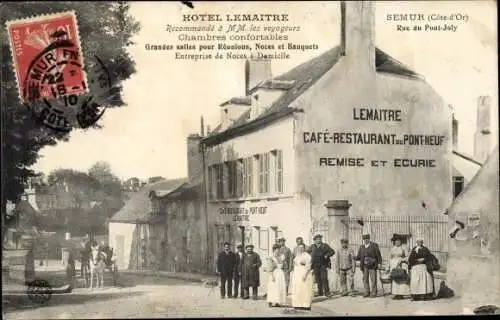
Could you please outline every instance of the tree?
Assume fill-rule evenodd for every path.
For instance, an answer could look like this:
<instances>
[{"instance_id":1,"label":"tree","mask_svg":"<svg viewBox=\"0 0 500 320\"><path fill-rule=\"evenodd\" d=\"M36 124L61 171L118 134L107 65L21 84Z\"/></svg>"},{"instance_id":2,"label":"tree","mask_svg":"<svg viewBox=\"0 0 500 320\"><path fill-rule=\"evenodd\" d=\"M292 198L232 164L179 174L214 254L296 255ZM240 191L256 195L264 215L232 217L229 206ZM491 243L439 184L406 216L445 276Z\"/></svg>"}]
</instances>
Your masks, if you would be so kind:
<instances>
[{"instance_id":1,"label":"tree","mask_svg":"<svg viewBox=\"0 0 500 320\"><path fill-rule=\"evenodd\" d=\"M53 171L48 175L47 184L38 188L37 197L37 203L45 218L38 221L38 227L47 231L61 231L80 232L89 229L91 221L88 220L88 215L96 201L101 187L99 181L90 176L86 173L70 169L58 169ZM97 221L97 223L102 223L102 221Z\"/></svg>"},{"instance_id":2,"label":"tree","mask_svg":"<svg viewBox=\"0 0 500 320\"><path fill-rule=\"evenodd\" d=\"M114 83L114 87L112 91L113 99L109 102L110 106L118 107L123 105L121 94L121 82L129 78L135 71L135 66L126 50L126 46L133 44L130 40L133 35L139 31L139 24L133 20L129 13L129 5L124 2L111 3L107 2L32 2L28 5L24 3L10 2L0 4L0 22L4 27L6 16L10 19L20 19L53 12L61 12L71 10L76 11L83 55L87 62L93 55L98 55L110 73ZM2 106L1 110L2 126L2 230L5 226L5 217L7 200L17 202L24 189L24 184L29 177L36 173L29 168L37 161L40 150L46 146L56 145L60 140L68 140L69 134L62 132L57 132L37 123L28 109L19 102L18 94L9 45L7 30L6 27L0 28L2 72L1 77L1 96Z\"/></svg>"},{"instance_id":3,"label":"tree","mask_svg":"<svg viewBox=\"0 0 500 320\"><path fill-rule=\"evenodd\" d=\"M120 181L112 172L111 168L109 164L103 161L99 161L92 165L88 172L89 176L93 177L101 183L106 182L115 182L119 183Z\"/></svg>"},{"instance_id":4,"label":"tree","mask_svg":"<svg viewBox=\"0 0 500 320\"><path fill-rule=\"evenodd\" d=\"M108 163L101 161L97 161L89 170L88 174L99 182L101 186L101 191L107 196L111 196L117 198L122 198L122 188L120 179L112 173L110 165Z\"/></svg>"}]
</instances>

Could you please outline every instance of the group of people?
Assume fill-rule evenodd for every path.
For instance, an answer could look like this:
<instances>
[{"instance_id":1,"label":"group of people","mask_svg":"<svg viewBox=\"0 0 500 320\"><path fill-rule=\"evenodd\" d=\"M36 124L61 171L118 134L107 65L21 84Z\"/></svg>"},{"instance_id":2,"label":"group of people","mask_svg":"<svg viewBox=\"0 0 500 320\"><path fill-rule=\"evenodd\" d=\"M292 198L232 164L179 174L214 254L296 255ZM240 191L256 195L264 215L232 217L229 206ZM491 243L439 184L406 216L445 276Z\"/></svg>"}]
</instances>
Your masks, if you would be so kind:
<instances>
[{"instance_id":1,"label":"group of people","mask_svg":"<svg viewBox=\"0 0 500 320\"><path fill-rule=\"evenodd\" d=\"M363 276L364 297L377 297L377 271L382 269L382 257L378 244L370 240L370 235L364 233L362 237L363 243L356 254L349 246L348 239L341 239L341 245L337 252L327 244L322 242L322 235L315 235L313 245L307 246L301 237L296 238L296 245L293 250L289 249L284 238L280 238L272 248L272 253L263 263L258 253L254 252L254 246L251 244L245 245L245 252L241 244L237 246L237 253L232 253L230 243L224 243L224 250L219 254L217 262L217 272L220 276L221 282L220 292L222 298L238 298L239 286L242 299L249 299L251 287L253 299L258 299L258 289L260 285L260 277L259 270L264 264L264 271L269 274L267 286L267 301L270 307L277 307L285 305L287 296L291 294L292 308L310 310L314 294L313 285L317 283L317 296L330 297L330 290L328 278L328 269L332 268L331 258L336 255L334 268L339 278L342 296L354 295L354 277L357 260ZM391 250L391 258L388 272L392 275L392 294L394 299L399 299L410 294L413 299L426 299L434 294L434 285L431 265L435 258L423 244L423 239L418 237L416 246L408 253L406 249L402 247L402 239L395 236L391 239L395 245Z\"/></svg>"},{"instance_id":2,"label":"group of people","mask_svg":"<svg viewBox=\"0 0 500 320\"><path fill-rule=\"evenodd\" d=\"M401 299L405 296L411 296L412 300L431 300L435 293L433 272L439 270L439 263L436 257L432 254L428 248L423 245L424 241L423 237L419 236L416 237L416 246L411 249L409 253L402 244L403 238L394 234L392 239L393 245L391 252L389 271L392 276L392 287L391 291L394 299Z\"/></svg>"}]
</instances>

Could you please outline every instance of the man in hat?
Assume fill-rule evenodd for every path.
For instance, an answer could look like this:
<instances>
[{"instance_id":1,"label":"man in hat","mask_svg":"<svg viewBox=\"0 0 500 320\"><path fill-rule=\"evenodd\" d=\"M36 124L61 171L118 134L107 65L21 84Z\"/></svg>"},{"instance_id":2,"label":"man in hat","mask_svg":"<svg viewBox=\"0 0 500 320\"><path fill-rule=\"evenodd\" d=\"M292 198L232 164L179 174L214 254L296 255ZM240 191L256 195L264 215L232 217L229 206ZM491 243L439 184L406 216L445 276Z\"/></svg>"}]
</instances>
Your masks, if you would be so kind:
<instances>
[{"instance_id":1,"label":"man in hat","mask_svg":"<svg viewBox=\"0 0 500 320\"><path fill-rule=\"evenodd\" d=\"M231 251L230 247L230 243L226 242L224 245L224 250L219 253L217 260L217 272L220 276L221 280L221 289L220 287L221 298L224 299L226 294L226 282L227 284L227 297L230 298L232 297L232 285L233 273L235 269L236 263L236 258L235 253Z\"/></svg>"},{"instance_id":2,"label":"man in hat","mask_svg":"<svg viewBox=\"0 0 500 320\"><path fill-rule=\"evenodd\" d=\"M336 272L340 279L340 283L342 294L342 296L346 296L349 294L353 295L354 287L354 283L353 279L355 271L355 255L352 249L348 247L348 239L341 239L341 247L337 254L336 265Z\"/></svg>"},{"instance_id":3,"label":"man in hat","mask_svg":"<svg viewBox=\"0 0 500 320\"><path fill-rule=\"evenodd\" d=\"M356 259L360 261L360 268L363 273L364 293L364 297L376 297L377 293L377 269L381 268L382 261L382 257L380 252L379 247L376 243L371 241L369 233L362 235L363 243L360 247L357 254Z\"/></svg>"},{"instance_id":4,"label":"man in hat","mask_svg":"<svg viewBox=\"0 0 500 320\"><path fill-rule=\"evenodd\" d=\"M286 291L288 296L288 293L290 277L291 268L293 263L293 259L291 250L285 245L286 241L286 239L282 237L282 238L278 239L278 243L280 247L280 252L284 257L283 269L285 277Z\"/></svg>"},{"instance_id":5,"label":"man in hat","mask_svg":"<svg viewBox=\"0 0 500 320\"><path fill-rule=\"evenodd\" d=\"M262 263L259 255L253 251L254 247L251 243L250 245L246 245L246 252L243 257L242 274L242 278L241 280L244 293L243 299L249 299L249 288L252 287L252 296L254 300L258 300L258 288L260 285L260 278L259 269L262 265Z\"/></svg>"},{"instance_id":6,"label":"man in hat","mask_svg":"<svg viewBox=\"0 0 500 320\"><path fill-rule=\"evenodd\" d=\"M304 242L303 238L301 237L297 237L296 240L296 245L294 249L293 248L292 256L292 260L294 259L297 253L297 248L302 245L304 245L306 249L306 252L310 253L310 247L307 246Z\"/></svg>"},{"instance_id":7,"label":"man in hat","mask_svg":"<svg viewBox=\"0 0 500 320\"><path fill-rule=\"evenodd\" d=\"M314 243L310 248L312 261L312 267L318 287L318 295L328 297L330 294L328 278L328 268L331 268L331 263L330 259L336 252L327 244L322 242L322 236L319 234L313 237Z\"/></svg>"},{"instance_id":8,"label":"man in hat","mask_svg":"<svg viewBox=\"0 0 500 320\"><path fill-rule=\"evenodd\" d=\"M244 254L243 249L243 245L238 243L237 247L236 258L236 262L234 274L234 293L233 298L237 298L238 297L238 293L239 291L242 299L244 295L243 288L240 288L242 272L243 260L243 256Z\"/></svg>"}]
</instances>

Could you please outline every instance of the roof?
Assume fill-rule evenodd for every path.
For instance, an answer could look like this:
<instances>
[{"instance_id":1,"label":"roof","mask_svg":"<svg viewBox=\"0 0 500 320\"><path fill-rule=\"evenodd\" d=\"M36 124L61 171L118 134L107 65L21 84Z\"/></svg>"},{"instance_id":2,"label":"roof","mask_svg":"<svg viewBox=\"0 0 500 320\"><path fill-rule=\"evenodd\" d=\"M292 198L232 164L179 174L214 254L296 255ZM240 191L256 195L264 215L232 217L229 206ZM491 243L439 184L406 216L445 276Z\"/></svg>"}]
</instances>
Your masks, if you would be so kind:
<instances>
[{"instance_id":1,"label":"roof","mask_svg":"<svg viewBox=\"0 0 500 320\"><path fill-rule=\"evenodd\" d=\"M176 199L180 198L184 195L186 195L191 192L196 192L198 188L200 188L201 184L200 182L196 183L187 182L182 184L177 187L167 190L160 190L156 191L154 190L150 192L150 196L153 196L157 198L168 199Z\"/></svg>"},{"instance_id":2,"label":"roof","mask_svg":"<svg viewBox=\"0 0 500 320\"><path fill-rule=\"evenodd\" d=\"M234 97L227 101L221 104L220 106L225 106L229 104L240 105L250 106L252 102L251 101L251 97L249 96L245 96L247 97Z\"/></svg>"},{"instance_id":3,"label":"roof","mask_svg":"<svg viewBox=\"0 0 500 320\"><path fill-rule=\"evenodd\" d=\"M452 155L451 162L452 164L453 176L462 176L468 182L470 182L480 169L482 165L481 163L473 159L473 158L455 150L453 150Z\"/></svg>"},{"instance_id":4,"label":"roof","mask_svg":"<svg viewBox=\"0 0 500 320\"><path fill-rule=\"evenodd\" d=\"M179 179L162 180L155 183L146 185L138 191L133 193L130 198L125 204L109 221L112 222L117 222L134 223L147 221L149 215L152 211L151 199L150 198L151 193L155 193L162 194L166 192L170 192L178 188L188 181L187 177Z\"/></svg>"},{"instance_id":5,"label":"roof","mask_svg":"<svg viewBox=\"0 0 500 320\"><path fill-rule=\"evenodd\" d=\"M272 105L256 118L252 121L248 121L250 113L249 110L241 115L231 126L224 131L220 132L213 132L203 140L204 144L208 146L215 145L222 142L243 134L256 130L264 125L266 125L271 121L261 121L269 116L274 121L290 115L294 112L284 110L289 109L289 105L313 85L341 59L341 49L339 45L325 52L319 56L305 62L285 73L273 79L264 82L250 91L250 95L261 88L269 88L275 86L282 90L286 90ZM375 49L375 63L377 72L395 75L415 80L422 80L422 77L378 48ZM293 111L301 111L297 109Z\"/></svg>"},{"instance_id":6,"label":"roof","mask_svg":"<svg viewBox=\"0 0 500 320\"><path fill-rule=\"evenodd\" d=\"M465 154L456 150L453 150L453 154L464 159L480 166L482 166L481 162L480 162L476 160L472 157Z\"/></svg>"}]
</instances>

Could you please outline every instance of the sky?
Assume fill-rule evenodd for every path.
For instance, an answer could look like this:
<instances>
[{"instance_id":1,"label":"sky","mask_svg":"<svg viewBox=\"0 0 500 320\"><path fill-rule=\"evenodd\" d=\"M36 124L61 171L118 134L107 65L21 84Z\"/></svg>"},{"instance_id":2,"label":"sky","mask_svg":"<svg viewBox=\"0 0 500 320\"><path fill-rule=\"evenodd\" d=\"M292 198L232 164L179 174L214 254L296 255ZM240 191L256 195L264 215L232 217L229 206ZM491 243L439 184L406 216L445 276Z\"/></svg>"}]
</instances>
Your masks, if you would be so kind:
<instances>
[{"instance_id":1,"label":"sky","mask_svg":"<svg viewBox=\"0 0 500 320\"><path fill-rule=\"evenodd\" d=\"M320 49L312 52L293 52L289 60L273 60L272 65L273 76L277 76L339 44L340 34L340 11L338 2L223 2L215 3L195 2L195 9L191 9L179 2L131 2L131 13L141 25L141 30L133 39L137 44L127 48L136 64L137 72L123 84L123 93L126 106L107 110L99 122L104 128L100 130L77 130L71 133L70 141L42 149L41 156L33 169L46 173L58 168L70 168L86 172L96 161L107 161L115 174L122 179L133 177L144 179L153 176L172 178L185 177L187 173L186 136L200 131L200 116L204 117L205 125L216 126L220 116L219 104L234 96L241 96L244 92L244 60L203 61L175 60L171 51L147 51L144 44L177 44L177 35L165 31L166 24L181 25L182 14L205 13L288 13L291 21L287 24L300 26L301 32L289 33L289 41L300 44L317 43ZM459 124L458 149L467 154L473 155L473 138L476 122L476 102L479 95L490 95L492 99L492 146L498 142L497 26L496 5L495 1L424 2L376 2L376 46L422 75L443 98L446 104L451 104ZM455 13L467 14L468 22L458 23L457 32L403 32L395 30L397 22L387 20L387 14L399 14L416 13L449 15Z\"/></svg>"}]
</instances>

